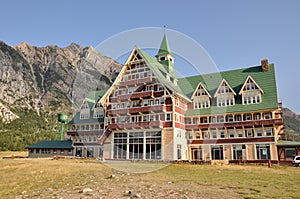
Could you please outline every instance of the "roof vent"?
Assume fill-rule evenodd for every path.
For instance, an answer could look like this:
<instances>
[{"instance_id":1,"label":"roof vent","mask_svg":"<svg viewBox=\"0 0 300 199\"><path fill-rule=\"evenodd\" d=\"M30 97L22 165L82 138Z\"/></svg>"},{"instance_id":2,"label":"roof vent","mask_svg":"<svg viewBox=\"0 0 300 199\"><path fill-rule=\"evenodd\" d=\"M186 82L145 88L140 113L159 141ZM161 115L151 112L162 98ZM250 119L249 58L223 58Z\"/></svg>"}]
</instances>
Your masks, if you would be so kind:
<instances>
[{"instance_id":1,"label":"roof vent","mask_svg":"<svg viewBox=\"0 0 300 199\"><path fill-rule=\"evenodd\" d=\"M265 72L269 71L270 68L269 67L268 59L262 59L261 62L262 71Z\"/></svg>"}]
</instances>

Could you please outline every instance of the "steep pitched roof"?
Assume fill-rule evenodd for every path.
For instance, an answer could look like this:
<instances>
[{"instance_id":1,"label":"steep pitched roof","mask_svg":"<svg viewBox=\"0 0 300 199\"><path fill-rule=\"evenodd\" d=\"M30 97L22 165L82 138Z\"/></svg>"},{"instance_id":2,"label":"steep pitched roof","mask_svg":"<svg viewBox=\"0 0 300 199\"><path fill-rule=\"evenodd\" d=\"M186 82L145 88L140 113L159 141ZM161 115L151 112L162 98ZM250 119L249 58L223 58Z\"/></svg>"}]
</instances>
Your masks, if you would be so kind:
<instances>
[{"instance_id":1,"label":"steep pitched roof","mask_svg":"<svg viewBox=\"0 0 300 199\"><path fill-rule=\"evenodd\" d=\"M186 114L187 116L200 115L205 115L213 113L218 114L234 112L239 112L255 110L259 110L274 109L278 108L277 93L277 89L276 85L274 65L270 63L270 70L266 72L262 72L261 66L250 67L216 73L194 76L179 79L178 84L181 88L185 95L191 98L194 91L199 83L202 82L210 94L214 94L220 83L224 78L229 83L233 90L237 93L239 92L244 83L244 80L250 75L256 82L261 88L264 92L262 102L258 104L251 104L243 105L241 100L241 96L237 96L236 101L234 106L222 107L217 107L216 102L212 100L212 105L210 108L200 109L193 109L187 110Z\"/></svg>"},{"instance_id":2,"label":"steep pitched roof","mask_svg":"<svg viewBox=\"0 0 300 199\"><path fill-rule=\"evenodd\" d=\"M166 34L164 34L164 36L160 46L160 48L156 56L157 57L163 55L172 54L169 46L168 40Z\"/></svg>"},{"instance_id":3,"label":"steep pitched roof","mask_svg":"<svg viewBox=\"0 0 300 199\"><path fill-rule=\"evenodd\" d=\"M218 96L217 95L217 94L221 88L221 87L223 84L224 82L227 87L228 85L228 87L235 96L236 94L236 93L231 87L229 83L223 78L223 79L220 83L218 87L215 92L214 97Z\"/></svg>"},{"instance_id":4,"label":"steep pitched roof","mask_svg":"<svg viewBox=\"0 0 300 199\"><path fill-rule=\"evenodd\" d=\"M210 94L204 86L202 82L199 82L199 83L191 97L192 100L194 98L197 91L200 87L204 89L204 90L211 99L211 95Z\"/></svg>"},{"instance_id":5,"label":"steep pitched roof","mask_svg":"<svg viewBox=\"0 0 300 199\"><path fill-rule=\"evenodd\" d=\"M93 124L102 123L104 122L104 118L94 118L93 111L90 112L90 116L89 119L80 119L80 113L78 110L74 116L71 121L70 120L68 124Z\"/></svg>"},{"instance_id":6,"label":"steep pitched roof","mask_svg":"<svg viewBox=\"0 0 300 199\"><path fill-rule=\"evenodd\" d=\"M138 51L147 64L148 66L158 78L161 83L171 90L176 94L180 96L189 101L191 100L184 94L184 93L179 86L174 83L174 81L168 80L167 79L166 75L168 75L173 79L178 79L175 73L173 72L168 72L163 65L156 60L154 59L148 54L142 50L138 48L136 50Z\"/></svg>"},{"instance_id":7,"label":"steep pitched roof","mask_svg":"<svg viewBox=\"0 0 300 199\"><path fill-rule=\"evenodd\" d=\"M262 94L263 92L263 91L260 87L251 76L252 75L248 75L248 76L240 90L239 95L241 95L243 90L246 85L249 79L250 80L258 87L258 88L261 92Z\"/></svg>"},{"instance_id":8,"label":"steep pitched roof","mask_svg":"<svg viewBox=\"0 0 300 199\"><path fill-rule=\"evenodd\" d=\"M72 149L72 141L70 140L43 140L45 141L41 141L35 144L31 145L26 148L30 149Z\"/></svg>"},{"instance_id":9,"label":"steep pitched roof","mask_svg":"<svg viewBox=\"0 0 300 199\"><path fill-rule=\"evenodd\" d=\"M93 91L89 92L87 96L86 95L84 102L85 100L88 104L90 109L92 109L94 105L98 100L99 99L104 95L107 90L100 90L98 91Z\"/></svg>"}]
</instances>

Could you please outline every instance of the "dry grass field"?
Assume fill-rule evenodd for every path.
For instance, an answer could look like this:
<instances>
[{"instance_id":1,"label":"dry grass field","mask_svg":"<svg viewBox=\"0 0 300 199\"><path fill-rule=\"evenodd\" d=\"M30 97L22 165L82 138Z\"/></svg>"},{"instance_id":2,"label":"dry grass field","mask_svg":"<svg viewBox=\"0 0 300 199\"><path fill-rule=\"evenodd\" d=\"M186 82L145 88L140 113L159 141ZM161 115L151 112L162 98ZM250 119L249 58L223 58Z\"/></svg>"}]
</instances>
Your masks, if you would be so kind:
<instances>
[{"instance_id":1,"label":"dry grass field","mask_svg":"<svg viewBox=\"0 0 300 199\"><path fill-rule=\"evenodd\" d=\"M2 159L3 156L10 156L11 152L0 153L0 198L93 198L300 198L299 192L300 172L300 167L280 167L274 166L270 168L266 166L250 165L196 165L182 164L160 165L164 168L151 172L141 173L130 173L129 171L137 171L141 168L153 168L159 165L159 163L144 163L140 162L134 163L111 163L111 167L94 160L70 160L62 159L58 160L46 159ZM122 168L123 171L113 169L112 167ZM123 172L128 168L128 172Z\"/></svg>"}]
</instances>

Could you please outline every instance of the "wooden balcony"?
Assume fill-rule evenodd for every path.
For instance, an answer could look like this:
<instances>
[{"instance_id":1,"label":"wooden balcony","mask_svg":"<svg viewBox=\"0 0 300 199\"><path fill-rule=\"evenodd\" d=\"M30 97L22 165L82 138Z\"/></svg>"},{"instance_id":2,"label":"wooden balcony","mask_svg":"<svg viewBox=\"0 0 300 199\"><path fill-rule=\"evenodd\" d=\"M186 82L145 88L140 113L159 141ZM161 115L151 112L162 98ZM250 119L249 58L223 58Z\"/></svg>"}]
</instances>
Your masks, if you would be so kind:
<instances>
[{"instance_id":1,"label":"wooden balcony","mask_svg":"<svg viewBox=\"0 0 300 199\"><path fill-rule=\"evenodd\" d=\"M165 128L172 127L172 121L162 122L164 121L144 121L140 122L128 123L116 124L118 123L109 124L108 128L111 132L113 130L128 129L138 129L161 128Z\"/></svg>"},{"instance_id":2,"label":"wooden balcony","mask_svg":"<svg viewBox=\"0 0 300 199\"><path fill-rule=\"evenodd\" d=\"M225 139L227 138L219 139L206 139L196 140L192 140L191 144L221 144L238 143L249 143L266 142L275 142L274 137L252 137L250 138L233 138Z\"/></svg>"},{"instance_id":3,"label":"wooden balcony","mask_svg":"<svg viewBox=\"0 0 300 199\"><path fill-rule=\"evenodd\" d=\"M97 130L69 130L67 131L67 135L74 136L89 135L96 135L101 136L103 134L104 130L105 129L99 129Z\"/></svg>"},{"instance_id":4,"label":"wooden balcony","mask_svg":"<svg viewBox=\"0 0 300 199\"><path fill-rule=\"evenodd\" d=\"M243 121L235 122L217 123L198 124L186 124L186 130L199 129L219 128L227 128L240 127L245 126L243 127L261 126L281 125L283 124L283 118L278 118L276 119L263 120L251 121Z\"/></svg>"},{"instance_id":5,"label":"wooden balcony","mask_svg":"<svg viewBox=\"0 0 300 199\"><path fill-rule=\"evenodd\" d=\"M122 115L127 115L128 113L128 109L115 109L113 110L109 110L108 109L107 114L111 116Z\"/></svg>"},{"instance_id":6,"label":"wooden balcony","mask_svg":"<svg viewBox=\"0 0 300 199\"><path fill-rule=\"evenodd\" d=\"M149 113L151 108L150 106L147 106L143 107L133 107L128 109L128 113L131 114L136 114L145 113Z\"/></svg>"},{"instance_id":7,"label":"wooden balcony","mask_svg":"<svg viewBox=\"0 0 300 199\"><path fill-rule=\"evenodd\" d=\"M150 83L152 82L152 78L151 77L148 77L144 78L132 80L121 82L120 81L120 86L124 86L137 85L141 85L145 84Z\"/></svg>"},{"instance_id":8,"label":"wooden balcony","mask_svg":"<svg viewBox=\"0 0 300 199\"><path fill-rule=\"evenodd\" d=\"M147 99L152 98L154 97L153 93L155 92L152 91L148 91L144 92L139 92L131 94L130 97L131 100L138 99Z\"/></svg>"}]
</instances>

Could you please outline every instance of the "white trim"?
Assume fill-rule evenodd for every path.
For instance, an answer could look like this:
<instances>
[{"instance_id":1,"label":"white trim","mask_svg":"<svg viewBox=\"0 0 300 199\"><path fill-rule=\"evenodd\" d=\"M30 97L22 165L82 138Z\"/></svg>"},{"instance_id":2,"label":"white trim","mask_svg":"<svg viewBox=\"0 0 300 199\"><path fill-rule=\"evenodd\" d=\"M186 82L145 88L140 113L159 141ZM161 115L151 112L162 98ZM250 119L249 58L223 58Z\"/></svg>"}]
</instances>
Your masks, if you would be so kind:
<instances>
[{"instance_id":1,"label":"white trim","mask_svg":"<svg viewBox=\"0 0 300 199\"><path fill-rule=\"evenodd\" d=\"M247 82L249 79L258 87L262 94L264 93L262 89L260 87L251 76L252 75L248 75L248 76L243 85L241 88L240 93L239 91L239 95L241 95L245 86L246 86Z\"/></svg>"},{"instance_id":2,"label":"white trim","mask_svg":"<svg viewBox=\"0 0 300 199\"><path fill-rule=\"evenodd\" d=\"M202 86L202 87L210 98L211 98L211 96L209 92L207 90L203 85L202 82L199 82L191 98L192 99L193 99L196 93L200 86Z\"/></svg>"},{"instance_id":3,"label":"white trim","mask_svg":"<svg viewBox=\"0 0 300 199\"><path fill-rule=\"evenodd\" d=\"M214 95L214 98L217 97L217 94L221 87L223 83L224 81L225 83L229 88L234 95L236 95L235 91L233 90L227 81L223 78L218 87Z\"/></svg>"}]
</instances>

